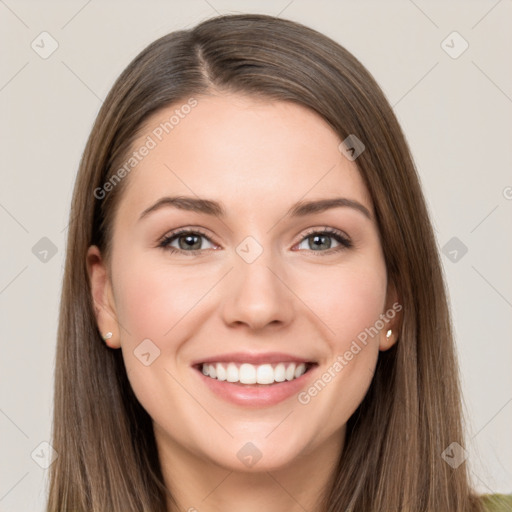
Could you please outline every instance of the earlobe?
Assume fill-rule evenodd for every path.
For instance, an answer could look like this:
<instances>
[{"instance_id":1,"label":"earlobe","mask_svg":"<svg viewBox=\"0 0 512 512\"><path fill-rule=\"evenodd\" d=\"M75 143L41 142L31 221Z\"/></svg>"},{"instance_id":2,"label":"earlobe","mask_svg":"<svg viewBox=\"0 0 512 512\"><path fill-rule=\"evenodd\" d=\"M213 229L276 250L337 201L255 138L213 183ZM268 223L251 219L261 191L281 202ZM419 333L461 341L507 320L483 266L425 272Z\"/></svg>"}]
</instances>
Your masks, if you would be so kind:
<instances>
[{"instance_id":1,"label":"earlobe","mask_svg":"<svg viewBox=\"0 0 512 512\"><path fill-rule=\"evenodd\" d=\"M392 283L388 287L388 291L384 315L386 323L380 334L379 346L379 350L385 351L391 348L397 341L400 328L402 322L401 320L403 307L397 293L396 288Z\"/></svg>"},{"instance_id":2,"label":"earlobe","mask_svg":"<svg viewBox=\"0 0 512 512\"><path fill-rule=\"evenodd\" d=\"M397 334L395 333L394 329L390 328L384 328L379 345L379 351L385 351L392 347L396 342L398 338Z\"/></svg>"},{"instance_id":3,"label":"earlobe","mask_svg":"<svg viewBox=\"0 0 512 512\"><path fill-rule=\"evenodd\" d=\"M87 252L86 261L91 293L91 297L96 317L98 329L105 343L112 348L120 348L120 343L117 317L111 283L106 265L102 258L100 250L97 246L90 246Z\"/></svg>"}]
</instances>

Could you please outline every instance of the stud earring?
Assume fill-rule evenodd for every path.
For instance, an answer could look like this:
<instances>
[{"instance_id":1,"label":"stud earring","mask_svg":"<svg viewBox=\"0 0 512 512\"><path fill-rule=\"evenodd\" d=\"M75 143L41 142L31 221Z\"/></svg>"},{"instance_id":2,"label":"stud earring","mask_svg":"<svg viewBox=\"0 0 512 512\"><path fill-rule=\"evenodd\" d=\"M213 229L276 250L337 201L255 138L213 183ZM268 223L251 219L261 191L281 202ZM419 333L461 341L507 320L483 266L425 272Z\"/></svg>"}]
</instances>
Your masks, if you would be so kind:
<instances>
[{"instance_id":1,"label":"stud earring","mask_svg":"<svg viewBox=\"0 0 512 512\"><path fill-rule=\"evenodd\" d=\"M113 333L111 332L107 332L107 333L103 335L103 340L105 341L111 338L112 338Z\"/></svg>"},{"instance_id":2,"label":"stud earring","mask_svg":"<svg viewBox=\"0 0 512 512\"><path fill-rule=\"evenodd\" d=\"M393 330L389 329L386 334L386 338L388 338L389 339L392 333L392 331Z\"/></svg>"}]
</instances>

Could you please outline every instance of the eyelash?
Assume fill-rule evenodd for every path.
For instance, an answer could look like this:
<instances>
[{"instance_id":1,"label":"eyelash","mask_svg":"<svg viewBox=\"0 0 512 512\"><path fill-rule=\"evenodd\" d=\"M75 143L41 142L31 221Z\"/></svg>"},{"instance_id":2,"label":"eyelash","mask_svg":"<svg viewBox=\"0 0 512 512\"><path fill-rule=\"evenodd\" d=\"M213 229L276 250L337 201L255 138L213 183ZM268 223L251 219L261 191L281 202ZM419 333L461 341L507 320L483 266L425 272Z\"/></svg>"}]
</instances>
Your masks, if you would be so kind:
<instances>
[{"instance_id":1,"label":"eyelash","mask_svg":"<svg viewBox=\"0 0 512 512\"><path fill-rule=\"evenodd\" d=\"M299 244L314 234L323 235L328 235L336 240L340 245L337 247L323 251L317 251L309 250L319 256L327 255L339 252L353 247L353 243L345 236L340 231L333 228L326 227L321 230L314 228L305 233L299 242ZM183 228L172 232L163 237L157 246L172 253L187 253L195 255L203 250L201 249L196 249L188 251L183 250L172 247L169 244L180 236L184 234L199 235L204 237L213 243L210 239L208 235L197 228L193 230L187 228Z\"/></svg>"}]
</instances>

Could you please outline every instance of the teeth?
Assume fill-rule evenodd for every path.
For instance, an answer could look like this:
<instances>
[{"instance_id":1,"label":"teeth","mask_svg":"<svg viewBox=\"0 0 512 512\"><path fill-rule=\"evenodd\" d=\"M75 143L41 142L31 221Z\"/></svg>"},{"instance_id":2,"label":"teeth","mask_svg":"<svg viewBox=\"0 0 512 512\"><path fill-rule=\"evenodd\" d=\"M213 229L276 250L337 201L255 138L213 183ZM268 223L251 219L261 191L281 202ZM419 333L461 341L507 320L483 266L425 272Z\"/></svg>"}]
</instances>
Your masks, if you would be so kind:
<instances>
[{"instance_id":1,"label":"teeth","mask_svg":"<svg viewBox=\"0 0 512 512\"><path fill-rule=\"evenodd\" d=\"M283 382L286 378L286 369L284 364L283 363L279 363L274 370L274 380L277 382Z\"/></svg>"},{"instance_id":2,"label":"teeth","mask_svg":"<svg viewBox=\"0 0 512 512\"><path fill-rule=\"evenodd\" d=\"M227 378L227 374L226 370L223 365L219 365L216 367L217 379L220 381L225 381Z\"/></svg>"},{"instance_id":3,"label":"teeth","mask_svg":"<svg viewBox=\"0 0 512 512\"><path fill-rule=\"evenodd\" d=\"M301 376L301 375L305 373L306 367L304 363L300 363L296 368L294 373L294 377L297 378Z\"/></svg>"},{"instance_id":4,"label":"teeth","mask_svg":"<svg viewBox=\"0 0 512 512\"><path fill-rule=\"evenodd\" d=\"M246 363L242 364L238 367L235 363L213 363L215 364L204 363L201 368L203 375L222 381L234 383L238 382L244 384L271 384L278 382L290 381L294 379L298 378L306 372L306 364L286 363L254 365Z\"/></svg>"},{"instance_id":5,"label":"teeth","mask_svg":"<svg viewBox=\"0 0 512 512\"><path fill-rule=\"evenodd\" d=\"M235 364L231 363L227 366L226 374L227 372L227 379L225 379L229 382L238 382L239 380L239 374L238 369ZM203 369L205 365L203 365Z\"/></svg>"},{"instance_id":6,"label":"teeth","mask_svg":"<svg viewBox=\"0 0 512 512\"><path fill-rule=\"evenodd\" d=\"M256 382L259 384L271 384L275 381L274 374L274 370L270 364L263 364L265 365L258 366L256 370ZM241 375L240 379L243 384L242 376Z\"/></svg>"},{"instance_id":7,"label":"teeth","mask_svg":"<svg viewBox=\"0 0 512 512\"><path fill-rule=\"evenodd\" d=\"M239 379L240 383L247 384L253 384L257 383L256 367L250 364L241 364L239 371ZM212 376L210 373L210 377Z\"/></svg>"}]
</instances>

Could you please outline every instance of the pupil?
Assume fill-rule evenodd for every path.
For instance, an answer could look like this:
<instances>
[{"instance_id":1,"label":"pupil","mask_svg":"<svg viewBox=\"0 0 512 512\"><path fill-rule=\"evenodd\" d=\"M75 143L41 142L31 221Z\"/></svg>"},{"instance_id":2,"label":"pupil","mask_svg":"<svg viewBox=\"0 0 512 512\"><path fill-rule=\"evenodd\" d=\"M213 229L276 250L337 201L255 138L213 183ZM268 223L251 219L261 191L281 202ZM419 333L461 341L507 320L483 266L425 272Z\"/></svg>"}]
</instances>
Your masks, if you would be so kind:
<instances>
[{"instance_id":1,"label":"pupil","mask_svg":"<svg viewBox=\"0 0 512 512\"><path fill-rule=\"evenodd\" d=\"M194 239L198 239L200 238L196 235L185 235L181 237L180 238L180 242L184 239L186 240L185 244L180 244L181 248L187 248L198 249L201 247L192 247L195 245L201 245L200 240L198 241L200 242L194 242Z\"/></svg>"},{"instance_id":2,"label":"pupil","mask_svg":"<svg viewBox=\"0 0 512 512\"><path fill-rule=\"evenodd\" d=\"M319 248L323 245L328 249L330 248L330 237L326 235L315 235L309 239L313 238L314 242L314 247ZM324 239L324 242L317 243L320 239ZM325 241L326 239L327 241L326 243Z\"/></svg>"}]
</instances>

